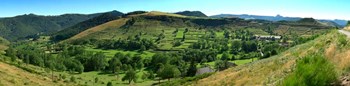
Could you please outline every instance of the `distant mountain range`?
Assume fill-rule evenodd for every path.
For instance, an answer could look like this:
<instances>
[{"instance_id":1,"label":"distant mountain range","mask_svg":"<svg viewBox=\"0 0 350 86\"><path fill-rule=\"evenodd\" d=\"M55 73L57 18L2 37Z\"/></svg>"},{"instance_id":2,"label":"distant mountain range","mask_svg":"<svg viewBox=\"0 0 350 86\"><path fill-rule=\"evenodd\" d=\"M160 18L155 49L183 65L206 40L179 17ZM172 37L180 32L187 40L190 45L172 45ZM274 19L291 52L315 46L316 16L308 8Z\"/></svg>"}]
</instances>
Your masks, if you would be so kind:
<instances>
[{"instance_id":1,"label":"distant mountain range","mask_svg":"<svg viewBox=\"0 0 350 86\"><path fill-rule=\"evenodd\" d=\"M240 14L221 14L217 15L209 16L212 18L225 18L236 17L246 19L259 19L273 21L284 21L282 20L289 21L296 21L302 19L301 17L284 17L280 15L272 16L266 16L256 15ZM334 25L336 26L343 27L347 24L347 20L341 20L337 19L333 20L319 19L317 19L321 22L328 23L328 24L332 24L332 22L334 22L333 25L334 23L338 25Z\"/></svg>"}]
</instances>

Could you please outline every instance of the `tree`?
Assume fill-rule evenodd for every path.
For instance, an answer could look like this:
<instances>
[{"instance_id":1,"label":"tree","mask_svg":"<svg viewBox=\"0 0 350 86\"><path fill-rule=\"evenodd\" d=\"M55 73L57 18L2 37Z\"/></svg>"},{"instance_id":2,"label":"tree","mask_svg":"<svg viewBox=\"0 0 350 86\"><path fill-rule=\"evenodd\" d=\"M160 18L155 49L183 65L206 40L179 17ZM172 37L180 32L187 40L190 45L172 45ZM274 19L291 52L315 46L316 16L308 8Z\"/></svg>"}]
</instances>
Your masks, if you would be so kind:
<instances>
[{"instance_id":1,"label":"tree","mask_svg":"<svg viewBox=\"0 0 350 86\"><path fill-rule=\"evenodd\" d=\"M197 64L193 62L191 62L190 67L189 67L187 72L187 76L195 76L195 75L197 71L197 65L196 67Z\"/></svg>"},{"instance_id":2,"label":"tree","mask_svg":"<svg viewBox=\"0 0 350 86\"><path fill-rule=\"evenodd\" d=\"M150 69L154 70L152 71L155 72L160 69L160 67L161 65L159 64L168 64L170 60L169 61L170 58L168 54L160 53L155 53L157 54L153 55L151 61L149 65Z\"/></svg>"},{"instance_id":3,"label":"tree","mask_svg":"<svg viewBox=\"0 0 350 86\"><path fill-rule=\"evenodd\" d=\"M225 65L224 61L220 60L216 60L218 61L215 61L215 69L219 71L224 70L225 69Z\"/></svg>"},{"instance_id":4,"label":"tree","mask_svg":"<svg viewBox=\"0 0 350 86\"><path fill-rule=\"evenodd\" d=\"M79 61L79 63L76 67L76 71L80 74L84 71L84 67Z\"/></svg>"},{"instance_id":5,"label":"tree","mask_svg":"<svg viewBox=\"0 0 350 86\"><path fill-rule=\"evenodd\" d=\"M147 50L145 46L143 45L141 45L140 50L141 52Z\"/></svg>"},{"instance_id":6,"label":"tree","mask_svg":"<svg viewBox=\"0 0 350 86\"><path fill-rule=\"evenodd\" d=\"M257 47L257 43L254 41L246 41L242 43L242 51L243 49L246 53L256 51L258 46Z\"/></svg>"},{"instance_id":7,"label":"tree","mask_svg":"<svg viewBox=\"0 0 350 86\"><path fill-rule=\"evenodd\" d=\"M237 54L242 46L242 42L239 40L233 40L231 48L233 54Z\"/></svg>"},{"instance_id":8,"label":"tree","mask_svg":"<svg viewBox=\"0 0 350 86\"><path fill-rule=\"evenodd\" d=\"M128 73L127 71L125 75L122 79L122 81L126 81L127 80L129 84L132 82L132 81L136 83L137 77L136 73L133 69L129 69Z\"/></svg>"},{"instance_id":9,"label":"tree","mask_svg":"<svg viewBox=\"0 0 350 86\"><path fill-rule=\"evenodd\" d=\"M53 75L55 67L55 62L53 61L48 61L48 65L45 67L48 67L51 71L51 79L54 80L54 76Z\"/></svg>"},{"instance_id":10,"label":"tree","mask_svg":"<svg viewBox=\"0 0 350 86\"><path fill-rule=\"evenodd\" d=\"M181 41L177 40L175 42L174 40L173 47L181 46L180 45L182 44Z\"/></svg>"},{"instance_id":11,"label":"tree","mask_svg":"<svg viewBox=\"0 0 350 86\"><path fill-rule=\"evenodd\" d=\"M108 61L109 65L108 67L109 71L113 72L111 73L116 73L116 71L119 71L122 65L122 64L118 58L115 57L113 58L112 59ZM118 74L118 73L117 72L117 74Z\"/></svg>"},{"instance_id":12,"label":"tree","mask_svg":"<svg viewBox=\"0 0 350 86\"><path fill-rule=\"evenodd\" d=\"M225 38L230 38L230 32L227 30L225 30L224 33Z\"/></svg>"},{"instance_id":13,"label":"tree","mask_svg":"<svg viewBox=\"0 0 350 86\"><path fill-rule=\"evenodd\" d=\"M98 83L99 79L99 78L96 77L95 79L95 83Z\"/></svg>"},{"instance_id":14,"label":"tree","mask_svg":"<svg viewBox=\"0 0 350 86\"><path fill-rule=\"evenodd\" d=\"M221 57L221 60L225 60L223 61L229 60L229 54L226 52L224 52Z\"/></svg>"},{"instance_id":15,"label":"tree","mask_svg":"<svg viewBox=\"0 0 350 86\"><path fill-rule=\"evenodd\" d=\"M30 63L30 59L28 55L27 54L24 58L25 63L28 64Z\"/></svg>"},{"instance_id":16,"label":"tree","mask_svg":"<svg viewBox=\"0 0 350 86\"><path fill-rule=\"evenodd\" d=\"M15 49L11 47L10 47L4 51L7 53L5 55L11 58L11 61L15 61L17 57L16 58L16 54L17 54Z\"/></svg>"},{"instance_id":17,"label":"tree","mask_svg":"<svg viewBox=\"0 0 350 86\"><path fill-rule=\"evenodd\" d=\"M76 82L76 78L73 76L71 76L70 81L75 83Z\"/></svg>"},{"instance_id":18,"label":"tree","mask_svg":"<svg viewBox=\"0 0 350 86\"><path fill-rule=\"evenodd\" d=\"M92 65L89 67L92 67L92 70L103 70L107 64L106 65L107 61L106 63L106 56L101 52L99 52L97 53L91 57L90 62L89 60L89 64Z\"/></svg>"},{"instance_id":19,"label":"tree","mask_svg":"<svg viewBox=\"0 0 350 86\"><path fill-rule=\"evenodd\" d=\"M223 53L221 52L225 52L230 49L229 48L229 47L225 44L221 46L220 52Z\"/></svg>"},{"instance_id":20,"label":"tree","mask_svg":"<svg viewBox=\"0 0 350 86\"><path fill-rule=\"evenodd\" d=\"M113 86L112 83L113 82L109 82L108 81L107 86Z\"/></svg>"},{"instance_id":21,"label":"tree","mask_svg":"<svg viewBox=\"0 0 350 86\"><path fill-rule=\"evenodd\" d=\"M165 68L162 68L158 75L159 75L159 77L163 79L167 79L170 80L170 78L174 78L179 77L181 73L180 73L179 69L175 66L173 65L167 64L163 67Z\"/></svg>"}]
</instances>

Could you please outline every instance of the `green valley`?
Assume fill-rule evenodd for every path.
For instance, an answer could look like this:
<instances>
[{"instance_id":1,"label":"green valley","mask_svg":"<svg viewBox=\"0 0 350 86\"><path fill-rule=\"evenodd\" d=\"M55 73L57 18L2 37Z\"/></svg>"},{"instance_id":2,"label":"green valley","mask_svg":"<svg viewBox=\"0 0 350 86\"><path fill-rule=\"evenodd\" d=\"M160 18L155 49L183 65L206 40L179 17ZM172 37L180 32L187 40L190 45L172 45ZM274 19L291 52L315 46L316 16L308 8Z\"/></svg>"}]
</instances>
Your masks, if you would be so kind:
<instances>
[{"instance_id":1,"label":"green valley","mask_svg":"<svg viewBox=\"0 0 350 86\"><path fill-rule=\"evenodd\" d=\"M158 0L142 1L125 1L111 0L107 1L79 0L70 1L66 0L52 1L24 1L14 0L12 1L3 1L4 5L4 13L0 13L0 86L259 86L263 85L274 86L344 86L350 85L350 38L350 28L349 23L342 12L335 13L341 9L336 6L347 6L342 3L333 3L323 1L327 6L321 5L313 1L282 1L290 3L272 2L268 0L260 1L254 0L249 2L245 1L231 1L227 0L217 1L201 1L197 0L183 1L162 1ZM225 14L227 13L249 13L247 14ZM8 3L12 3L10 8ZM321 10L322 7L327 7Z\"/></svg>"}]
</instances>

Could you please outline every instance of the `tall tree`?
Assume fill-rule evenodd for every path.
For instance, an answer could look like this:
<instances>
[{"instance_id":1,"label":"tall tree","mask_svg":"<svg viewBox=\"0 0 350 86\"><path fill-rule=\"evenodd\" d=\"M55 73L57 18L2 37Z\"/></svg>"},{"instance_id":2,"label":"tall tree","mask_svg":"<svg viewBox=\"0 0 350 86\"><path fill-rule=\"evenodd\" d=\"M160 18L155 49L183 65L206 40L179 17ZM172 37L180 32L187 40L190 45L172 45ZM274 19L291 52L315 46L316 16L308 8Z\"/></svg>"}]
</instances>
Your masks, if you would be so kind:
<instances>
[{"instance_id":1,"label":"tall tree","mask_svg":"<svg viewBox=\"0 0 350 86\"><path fill-rule=\"evenodd\" d=\"M225 60L223 61L229 60L229 54L226 52L224 52L221 57L221 60Z\"/></svg>"},{"instance_id":2,"label":"tall tree","mask_svg":"<svg viewBox=\"0 0 350 86\"><path fill-rule=\"evenodd\" d=\"M170 78L175 78L180 76L181 74L179 70L176 66L168 64L166 64L159 73L158 75L163 79L167 79L170 80Z\"/></svg>"},{"instance_id":3,"label":"tall tree","mask_svg":"<svg viewBox=\"0 0 350 86\"><path fill-rule=\"evenodd\" d=\"M242 44L241 40L233 40L231 47L231 49L233 54L237 54L242 46Z\"/></svg>"},{"instance_id":4,"label":"tall tree","mask_svg":"<svg viewBox=\"0 0 350 86\"><path fill-rule=\"evenodd\" d=\"M116 73L116 71L119 71L122 65L122 64L118 58L115 57L108 61L109 64L108 68L111 72L112 70L112 73ZM118 74L118 73L117 72L117 74Z\"/></svg>"},{"instance_id":5,"label":"tall tree","mask_svg":"<svg viewBox=\"0 0 350 86\"><path fill-rule=\"evenodd\" d=\"M11 61L15 61L17 57L16 58L16 54L17 54L15 49L11 47L10 47L4 51L7 53L5 55L11 58Z\"/></svg>"},{"instance_id":6,"label":"tall tree","mask_svg":"<svg viewBox=\"0 0 350 86\"><path fill-rule=\"evenodd\" d=\"M127 80L129 84L133 81L134 82L136 83L137 77L136 73L133 69L129 69L129 71L127 71L125 75L122 79L122 81L126 81Z\"/></svg>"}]
</instances>

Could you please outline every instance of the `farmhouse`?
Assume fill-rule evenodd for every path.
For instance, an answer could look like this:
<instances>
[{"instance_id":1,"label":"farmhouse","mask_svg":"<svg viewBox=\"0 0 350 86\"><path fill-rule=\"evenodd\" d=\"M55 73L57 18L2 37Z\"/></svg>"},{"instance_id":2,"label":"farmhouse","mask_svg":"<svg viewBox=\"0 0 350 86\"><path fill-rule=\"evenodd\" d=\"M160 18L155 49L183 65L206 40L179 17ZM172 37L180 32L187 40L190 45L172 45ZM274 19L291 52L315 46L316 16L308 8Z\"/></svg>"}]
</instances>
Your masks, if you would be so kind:
<instances>
[{"instance_id":1,"label":"farmhouse","mask_svg":"<svg viewBox=\"0 0 350 86\"><path fill-rule=\"evenodd\" d=\"M267 35L266 36L260 35L259 35L255 35L256 39L259 40L279 40L283 37L279 36Z\"/></svg>"}]
</instances>

